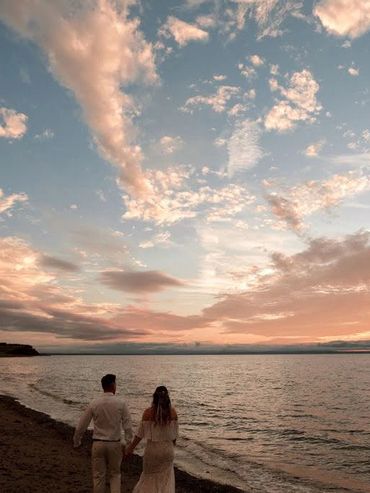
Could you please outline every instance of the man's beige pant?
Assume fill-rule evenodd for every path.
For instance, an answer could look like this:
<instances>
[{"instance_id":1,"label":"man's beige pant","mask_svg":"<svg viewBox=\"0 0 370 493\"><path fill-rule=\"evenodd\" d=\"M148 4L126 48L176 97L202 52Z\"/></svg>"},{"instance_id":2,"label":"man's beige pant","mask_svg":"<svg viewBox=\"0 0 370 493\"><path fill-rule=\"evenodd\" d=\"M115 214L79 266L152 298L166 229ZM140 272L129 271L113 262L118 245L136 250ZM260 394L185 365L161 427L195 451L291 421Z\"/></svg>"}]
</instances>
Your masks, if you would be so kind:
<instances>
[{"instance_id":1,"label":"man's beige pant","mask_svg":"<svg viewBox=\"0 0 370 493\"><path fill-rule=\"evenodd\" d=\"M106 493L106 477L109 477L111 493L121 493L121 473L122 451L121 442L114 442L94 441L92 448L92 465L93 479L94 493Z\"/></svg>"}]
</instances>

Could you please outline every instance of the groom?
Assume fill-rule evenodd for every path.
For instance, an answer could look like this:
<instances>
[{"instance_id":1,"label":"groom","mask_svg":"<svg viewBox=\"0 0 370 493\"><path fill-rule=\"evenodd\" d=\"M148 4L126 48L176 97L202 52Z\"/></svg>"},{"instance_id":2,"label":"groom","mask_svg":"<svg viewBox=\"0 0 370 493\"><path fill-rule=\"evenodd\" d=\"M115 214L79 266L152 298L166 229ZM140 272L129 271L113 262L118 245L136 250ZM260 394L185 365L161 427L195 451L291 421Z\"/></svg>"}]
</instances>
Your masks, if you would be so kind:
<instances>
[{"instance_id":1,"label":"groom","mask_svg":"<svg viewBox=\"0 0 370 493\"><path fill-rule=\"evenodd\" d=\"M121 493L121 465L123 452L121 441L121 431L123 427L126 443L131 442L133 434L130 414L126 405L123 401L116 397L116 376L112 374L106 374L101 380L103 390L104 394L91 402L81 417L75 431L73 439L74 447L79 447L84 433L92 420L94 425L93 435L92 458L92 464L94 493L105 493L106 475L109 477L111 493Z\"/></svg>"}]
</instances>

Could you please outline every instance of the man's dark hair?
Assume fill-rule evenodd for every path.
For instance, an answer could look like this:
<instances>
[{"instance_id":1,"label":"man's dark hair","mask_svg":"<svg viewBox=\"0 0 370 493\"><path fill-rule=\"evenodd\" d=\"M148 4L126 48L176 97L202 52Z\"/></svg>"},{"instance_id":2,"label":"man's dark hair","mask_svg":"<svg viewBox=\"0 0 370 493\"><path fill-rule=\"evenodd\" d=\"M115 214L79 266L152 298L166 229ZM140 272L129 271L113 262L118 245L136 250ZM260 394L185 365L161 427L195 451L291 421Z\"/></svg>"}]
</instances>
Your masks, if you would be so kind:
<instances>
[{"instance_id":1,"label":"man's dark hair","mask_svg":"<svg viewBox=\"0 0 370 493\"><path fill-rule=\"evenodd\" d=\"M106 390L110 388L116 381L116 375L112 374L107 374L101 378L101 383L103 390Z\"/></svg>"}]
</instances>

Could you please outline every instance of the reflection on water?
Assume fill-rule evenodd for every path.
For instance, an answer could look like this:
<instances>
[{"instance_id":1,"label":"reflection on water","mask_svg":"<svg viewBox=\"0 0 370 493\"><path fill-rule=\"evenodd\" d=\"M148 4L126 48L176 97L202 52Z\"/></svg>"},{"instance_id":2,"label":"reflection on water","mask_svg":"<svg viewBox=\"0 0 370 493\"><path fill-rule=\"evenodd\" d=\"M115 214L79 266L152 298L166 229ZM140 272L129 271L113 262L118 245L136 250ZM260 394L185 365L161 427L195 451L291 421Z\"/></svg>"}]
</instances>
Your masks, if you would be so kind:
<instances>
[{"instance_id":1,"label":"reflection on water","mask_svg":"<svg viewBox=\"0 0 370 493\"><path fill-rule=\"evenodd\" d=\"M22 402L34 408L48 413L57 419L74 424L83 408L100 389L100 377L107 372L117 373L119 390L126 398L136 424L151 399L151 394L157 385L164 384L168 386L180 417L182 434L177 453L177 463L191 472L258 492L296 492L307 493L331 491L370 491L370 474L368 457L370 450L370 388L369 355L318 355L198 356L64 356L0 360L1 383L0 391L19 396Z\"/></svg>"}]
</instances>

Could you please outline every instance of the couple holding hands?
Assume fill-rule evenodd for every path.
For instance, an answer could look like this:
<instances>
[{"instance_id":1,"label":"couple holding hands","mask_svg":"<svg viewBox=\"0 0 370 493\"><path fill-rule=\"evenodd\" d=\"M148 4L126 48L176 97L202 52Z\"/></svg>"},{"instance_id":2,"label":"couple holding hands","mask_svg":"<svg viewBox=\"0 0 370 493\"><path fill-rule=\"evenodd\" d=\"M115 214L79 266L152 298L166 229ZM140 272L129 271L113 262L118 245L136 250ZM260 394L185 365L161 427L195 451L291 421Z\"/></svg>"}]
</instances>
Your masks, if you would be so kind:
<instances>
[{"instance_id":1,"label":"couple holding hands","mask_svg":"<svg viewBox=\"0 0 370 493\"><path fill-rule=\"evenodd\" d=\"M82 437L92 420L94 425L93 434L92 457L93 487L94 493L106 493L106 478L109 478L111 493L121 493L121 460L132 454L135 448L142 439L147 439L143 458L143 470L139 480L132 493L175 493L174 458L174 447L178 433L178 424L176 410L172 407L169 395L166 387L162 386L157 387L153 395L152 405L144 411L140 424L134 438L129 410L125 402L116 396L116 376L112 374L107 374L101 380L103 395L92 401L82 415L76 428L73 439L74 447L80 446ZM125 440L129 445L122 449L121 432L123 428Z\"/></svg>"}]
</instances>

